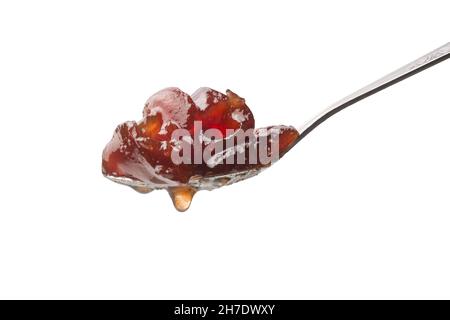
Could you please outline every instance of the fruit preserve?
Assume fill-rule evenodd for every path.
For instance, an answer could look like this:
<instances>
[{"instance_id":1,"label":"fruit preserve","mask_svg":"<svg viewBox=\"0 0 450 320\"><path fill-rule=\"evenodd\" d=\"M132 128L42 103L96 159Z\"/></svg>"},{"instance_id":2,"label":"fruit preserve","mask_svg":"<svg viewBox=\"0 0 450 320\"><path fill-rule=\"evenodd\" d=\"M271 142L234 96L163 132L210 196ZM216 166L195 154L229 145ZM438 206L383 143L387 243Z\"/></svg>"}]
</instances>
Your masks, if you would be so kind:
<instances>
[{"instance_id":1,"label":"fruit preserve","mask_svg":"<svg viewBox=\"0 0 450 320\"><path fill-rule=\"evenodd\" d=\"M209 88L200 88L190 96L177 88L168 88L158 92L149 98L144 107L142 119L137 122L131 121L118 125L111 140L106 146L103 152L102 167L103 174L112 181L129 186L141 193L147 193L155 189L167 189L177 210L184 211L188 209L195 193L200 190L211 190L243 180L253 176L269 166L285 154L299 138L299 133L295 128L288 126L277 126L255 129L255 119L245 100L229 90L224 94Z\"/></svg>"}]
</instances>

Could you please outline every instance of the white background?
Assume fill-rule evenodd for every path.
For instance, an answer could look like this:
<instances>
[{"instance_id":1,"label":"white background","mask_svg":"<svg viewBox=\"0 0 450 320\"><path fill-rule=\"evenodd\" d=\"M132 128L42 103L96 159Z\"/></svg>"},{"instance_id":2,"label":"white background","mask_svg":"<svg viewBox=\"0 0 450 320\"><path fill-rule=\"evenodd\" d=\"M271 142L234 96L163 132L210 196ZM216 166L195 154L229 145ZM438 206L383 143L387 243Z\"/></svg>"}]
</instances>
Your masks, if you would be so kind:
<instances>
[{"instance_id":1,"label":"white background","mask_svg":"<svg viewBox=\"0 0 450 320\"><path fill-rule=\"evenodd\" d=\"M244 97L256 116L257 126L280 124L299 126L334 101L450 40L447 1L377 1L372 3L357 1L238 1L3 1L0 5L0 117L1 121L0 248L0 298L304 298L450 298L450 145L450 60L438 65L345 110L320 126L272 168L253 179L211 192L198 193L188 213L176 213L165 191L142 195L105 179L101 173L101 152L119 122L139 120L144 102L152 93L171 85L191 93L203 85L223 91L228 88Z\"/></svg>"}]
</instances>

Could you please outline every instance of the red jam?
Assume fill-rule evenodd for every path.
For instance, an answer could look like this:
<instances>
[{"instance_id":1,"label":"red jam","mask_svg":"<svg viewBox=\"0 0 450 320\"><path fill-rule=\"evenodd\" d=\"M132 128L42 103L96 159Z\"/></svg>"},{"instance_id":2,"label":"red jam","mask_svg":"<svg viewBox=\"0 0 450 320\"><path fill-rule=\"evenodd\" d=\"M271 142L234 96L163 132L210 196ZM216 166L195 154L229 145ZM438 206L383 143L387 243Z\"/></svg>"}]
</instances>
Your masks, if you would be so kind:
<instances>
[{"instance_id":1,"label":"red jam","mask_svg":"<svg viewBox=\"0 0 450 320\"><path fill-rule=\"evenodd\" d=\"M200 190L210 190L246 179L255 175L281 157L295 144L299 137L298 131L294 127L276 126L254 130L255 122L253 115L244 100L229 90L224 94L208 88L200 88L191 96L176 88L167 88L156 93L147 100L143 112L143 119L138 122L125 122L117 127L111 140L106 146L103 152L102 170L104 175L113 181L130 186L139 192L147 193L155 189L167 189L177 210L182 211L187 210L195 193Z\"/></svg>"}]
</instances>

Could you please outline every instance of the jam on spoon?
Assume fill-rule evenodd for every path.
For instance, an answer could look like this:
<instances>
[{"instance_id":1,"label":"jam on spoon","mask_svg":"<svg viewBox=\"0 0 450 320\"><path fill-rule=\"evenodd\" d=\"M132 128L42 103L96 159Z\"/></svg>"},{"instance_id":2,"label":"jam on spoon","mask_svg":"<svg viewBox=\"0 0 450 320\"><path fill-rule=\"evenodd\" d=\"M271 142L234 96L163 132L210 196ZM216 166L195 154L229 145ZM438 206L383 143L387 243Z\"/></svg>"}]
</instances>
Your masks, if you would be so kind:
<instances>
[{"instance_id":1,"label":"jam on spoon","mask_svg":"<svg viewBox=\"0 0 450 320\"><path fill-rule=\"evenodd\" d=\"M229 90L224 94L209 88L200 88L191 96L176 88L166 88L151 96L144 106L143 117L139 122L126 122L118 126L111 140L104 149L102 167L104 176L116 182L127 185L142 193L148 193L155 189L167 189L177 210L184 211L188 209L195 193L200 190L211 190L252 177L284 155L300 136L296 128L285 126L278 126L256 129L254 117L245 100Z\"/></svg>"},{"instance_id":2,"label":"jam on spoon","mask_svg":"<svg viewBox=\"0 0 450 320\"><path fill-rule=\"evenodd\" d=\"M138 192L147 193L155 189L167 189L177 210L184 211L188 209L195 193L200 190L211 190L255 176L280 158L315 128L333 115L347 107L426 69L450 58L450 42L443 46L391 73L333 104L298 130L287 126L276 126L259 129L254 129L254 117L244 100L229 90L224 94L208 88L200 88L191 97L177 88L167 88L150 97L144 107L143 119L138 122L131 121L122 124L117 127L112 138L103 151L102 171L105 176L115 182L130 186Z\"/></svg>"}]
</instances>

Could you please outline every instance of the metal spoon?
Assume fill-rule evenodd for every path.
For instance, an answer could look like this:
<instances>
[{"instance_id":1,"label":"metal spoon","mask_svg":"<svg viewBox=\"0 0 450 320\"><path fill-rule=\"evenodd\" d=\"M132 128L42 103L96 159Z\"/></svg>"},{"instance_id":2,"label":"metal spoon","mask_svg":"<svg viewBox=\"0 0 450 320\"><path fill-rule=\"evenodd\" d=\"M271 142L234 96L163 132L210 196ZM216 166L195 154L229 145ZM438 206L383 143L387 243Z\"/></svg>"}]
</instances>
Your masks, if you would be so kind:
<instances>
[{"instance_id":1,"label":"metal spoon","mask_svg":"<svg viewBox=\"0 0 450 320\"><path fill-rule=\"evenodd\" d=\"M362 88L333 104L318 115L305 124L299 129L300 136L299 137L292 146L293 146L297 143L323 122L338 112L376 93L410 77L447 59L450 58L450 42L404 66L398 69L374 82Z\"/></svg>"},{"instance_id":2,"label":"metal spoon","mask_svg":"<svg viewBox=\"0 0 450 320\"><path fill-rule=\"evenodd\" d=\"M295 135L287 148L283 148L283 152L282 156L302 139L319 125L333 115L347 107L384 89L409 77L443 61L450 58L450 42L445 45L374 82L337 102L329 107L298 130L299 135ZM191 203L193 197L198 190L212 190L227 185L247 179L256 175L269 166L267 165L260 165L240 171L235 170L217 175L199 175L191 176L187 184L181 185L170 185L168 184L156 185L152 182L144 182L138 179L133 179L123 176L109 175L104 171L106 177L116 182L127 185L142 193L147 193L155 189L167 188L177 210L184 211L188 209ZM226 158L230 153L233 157L243 145L236 145L218 153L220 160L222 155ZM140 162L143 163L146 169L152 173L155 169L144 159ZM136 157L143 157L138 152Z\"/></svg>"}]
</instances>

